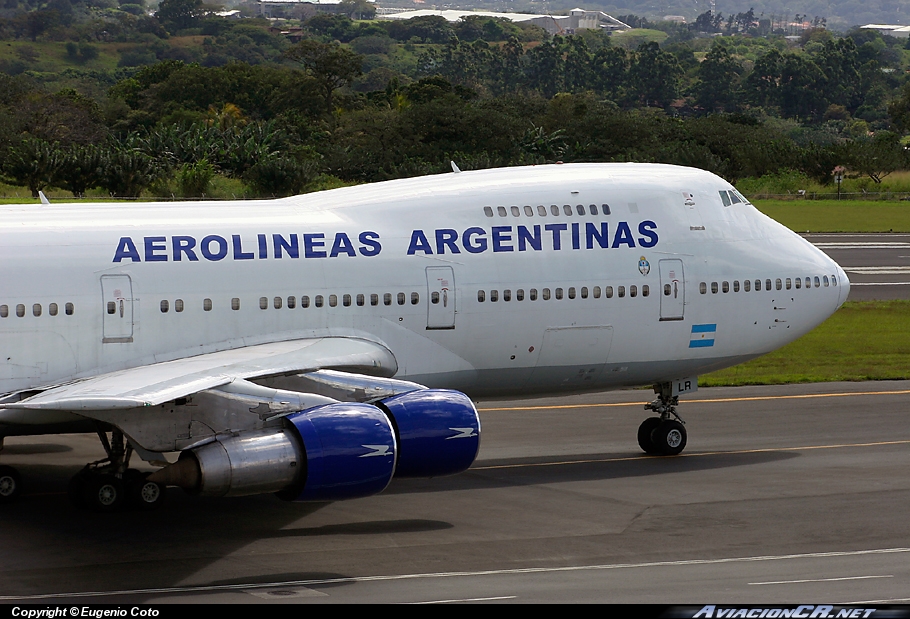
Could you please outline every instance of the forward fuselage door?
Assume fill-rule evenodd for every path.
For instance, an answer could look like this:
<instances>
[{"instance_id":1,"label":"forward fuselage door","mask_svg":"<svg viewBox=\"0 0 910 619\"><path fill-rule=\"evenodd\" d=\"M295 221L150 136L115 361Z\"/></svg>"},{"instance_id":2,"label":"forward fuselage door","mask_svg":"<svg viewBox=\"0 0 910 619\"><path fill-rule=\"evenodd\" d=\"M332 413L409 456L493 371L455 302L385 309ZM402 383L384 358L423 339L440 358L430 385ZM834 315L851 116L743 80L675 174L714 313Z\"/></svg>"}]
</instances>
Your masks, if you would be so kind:
<instances>
[{"instance_id":1,"label":"forward fuselage door","mask_svg":"<svg viewBox=\"0 0 910 619\"><path fill-rule=\"evenodd\" d=\"M684 316L685 292L685 282L682 261L677 259L667 259L659 261L661 289L660 321L683 320Z\"/></svg>"},{"instance_id":2,"label":"forward fuselage door","mask_svg":"<svg viewBox=\"0 0 910 619\"><path fill-rule=\"evenodd\" d=\"M428 316L427 329L455 329L455 289L453 268L445 266L435 266L426 268L426 274L428 290Z\"/></svg>"},{"instance_id":3,"label":"forward fuselage door","mask_svg":"<svg viewBox=\"0 0 910 619\"><path fill-rule=\"evenodd\" d=\"M103 316L103 343L128 343L133 341L133 303L131 279L128 275L102 275L101 280L103 302L102 306Z\"/></svg>"}]
</instances>

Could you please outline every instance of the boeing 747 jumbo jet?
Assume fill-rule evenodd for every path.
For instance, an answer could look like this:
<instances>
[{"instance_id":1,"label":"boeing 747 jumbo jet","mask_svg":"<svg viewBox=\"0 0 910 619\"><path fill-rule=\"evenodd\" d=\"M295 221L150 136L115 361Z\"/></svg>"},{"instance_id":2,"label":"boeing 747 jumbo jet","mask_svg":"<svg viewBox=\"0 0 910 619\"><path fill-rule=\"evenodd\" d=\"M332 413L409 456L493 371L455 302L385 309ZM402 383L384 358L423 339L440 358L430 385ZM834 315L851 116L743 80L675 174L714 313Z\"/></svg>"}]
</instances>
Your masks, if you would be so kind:
<instances>
[{"instance_id":1,"label":"boeing 747 jumbo jet","mask_svg":"<svg viewBox=\"0 0 910 619\"><path fill-rule=\"evenodd\" d=\"M690 168L648 164L560 164L445 174L352 187L278 200L189 203L15 205L0 207L0 436L96 431L109 457L86 466L69 484L72 499L97 510L114 511L128 501L146 510L158 506L168 485L211 496L275 493L293 501L323 501L365 496L382 491L394 476L436 476L464 471L480 448L480 421L471 398L564 393L652 384L657 395L637 435L647 454L678 455L686 445L686 431L677 413L678 395L697 389L697 375L746 361L798 338L828 318L847 298L850 283L838 265L803 239L757 211L736 189L716 175ZM13 499L21 488L19 473L5 465L0 468L0 498ZM128 467L133 455L162 467L148 476ZM181 452L169 465L168 452Z\"/></svg>"}]
</instances>

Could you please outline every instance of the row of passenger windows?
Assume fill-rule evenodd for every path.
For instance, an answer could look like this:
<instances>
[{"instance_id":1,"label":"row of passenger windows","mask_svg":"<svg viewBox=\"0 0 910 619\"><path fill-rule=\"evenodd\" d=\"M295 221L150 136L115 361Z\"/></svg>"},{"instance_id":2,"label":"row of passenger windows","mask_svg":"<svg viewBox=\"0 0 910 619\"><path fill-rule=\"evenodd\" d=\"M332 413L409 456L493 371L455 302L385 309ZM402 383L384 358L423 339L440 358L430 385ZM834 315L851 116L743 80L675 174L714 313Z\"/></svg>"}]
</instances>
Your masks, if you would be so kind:
<instances>
[{"instance_id":1,"label":"row of passenger windows","mask_svg":"<svg viewBox=\"0 0 910 619\"><path fill-rule=\"evenodd\" d=\"M610 206L607 204L602 204L599 208L595 203L587 206L581 204L574 206L566 204L561 208L557 205L552 205L549 207L549 214L556 216L564 215L569 216L576 214L580 216L589 215L596 215L600 214L607 215L611 214ZM496 206L496 213L501 217L507 217L510 212L513 217L520 217L522 214L522 207L525 216L530 217L535 217L535 208L529 205L522 206L524 207L514 206L507 207L503 206ZM536 208L537 215L541 217L546 217L548 213L547 207L539 204ZM494 209L490 206L485 206L484 211L485 215L492 218L494 215Z\"/></svg>"},{"instance_id":2,"label":"row of passenger windows","mask_svg":"<svg viewBox=\"0 0 910 619\"><path fill-rule=\"evenodd\" d=\"M572 299L579 297L583 299L589 298L589 294L596 299L601 297L610 298L614 296L614 286L606 286L602 289L598 285L589 290L588 286L577 289L571 286L566 290L560 287L552 291L548 288L543 288L538 297L538 290L534 288L528 290L527 299L534 302L539 298L543 300L554 298L559 301L565 298ZM489 290L489 302L497 302L501 299L505 302L510 302L513 298L512 290L507 289L502 291L500 298L500 290ZM526 298L524 289L518 289L514 291L514 300L522 302ZM628 289L628 297L637 297L640 289L635 285L631 285ZM615 292L617 297L622 298L626 296L627 291L625 286L618 286ZM487 291L478 289L477 296L478 302L485 302L487 298ZM650 293L649 285L642 285L641 290L641 296L648 297Z\"/></svg>"},{"instance_id":3,"label":"row of passenger windows","mask_svg":"<svg viewBox=\"0 0 910 619\"><path fill-rule=\"evenodd\" d=\"M17 317L24 317L26 314L26 305L18 303L15 307L15 313ZM47 308L49 316L57 316L59 312L59 307L57 303L50 303ZM31 308L33 316L38 317L42 315L43 311L43 305L36 303ZM8 305L4 304L0 306L0 318L7 318L10 314L10 309ZM64 313L69 316L74 314L74 304L69 302L64 304Z\"/></svg>"},{"instance_id":4,"label":"row of passenger windows","mask_svg":"<svg viewBox=\"0 0 910 619\"><path fill-rule=\"evenodd\" d=\"M783 280L779 278L773 281L773 288L771 279L764 279L764 289L769 291L773 289L779 290L785 289L790 290L791 288L800 289L804 286L807 290L812 288L814 281L814 287L826 287L830 285L837 286L837 279L832 275L829 280L828 276L809 278L787 278ZM711 282L710 286L712 294L717 294L718 292L727 293L731 291L731 283L723 280L720 285L716 282ZM753 290L753 282L745 279L742 283L742 290L746 292ZM708 290L707 282L700 282L699 287L700 294L706 294ZM741 288L739 280L734 280L732 284L732 292L739 292ZM754 283L754 291L762 291L762 280L756 279Z\"/></svg>"},{"instance_id":5,"label":"row of passenger windows","mask_svg":"<svg viewBox=\"0 0 910 619\"><path fill-rule=\"evenodd\" d=\"M263 296L259 298L259 308L265 310L270 308L281 309L285 307L289 309L314 307L319 308L326 306L335 307L339 305L339 295L331 294L329 295L316 295L312 297L305 295L300 297L292 296L284 297L276 296L271 298ZM407 304L418 305L420 301L420 294L412 291L409 295L403 292L397 294L385 293L381 296L377 294L369 294L369 306L383 305L388 306L395 304L402 306ZM344 294L340 296L341 306L349 307L355 304L361 307L367 305L367 296L363 294ZM175 312L183 312L185 305L183 299L176 299L172 305ZM170 310L170 302L163 299L160 303L160 311L167 314ZM203 311L209 311L213 310L213 301L207 297L203 302ZM236 311L241 309L240 298L231 298L231 309ZM437 304L441 301L439 293L434 291L430 296L431 303ZM108 311L113 314L117 307L112 307L109 303Z\"/></svg>"}]
</instances>

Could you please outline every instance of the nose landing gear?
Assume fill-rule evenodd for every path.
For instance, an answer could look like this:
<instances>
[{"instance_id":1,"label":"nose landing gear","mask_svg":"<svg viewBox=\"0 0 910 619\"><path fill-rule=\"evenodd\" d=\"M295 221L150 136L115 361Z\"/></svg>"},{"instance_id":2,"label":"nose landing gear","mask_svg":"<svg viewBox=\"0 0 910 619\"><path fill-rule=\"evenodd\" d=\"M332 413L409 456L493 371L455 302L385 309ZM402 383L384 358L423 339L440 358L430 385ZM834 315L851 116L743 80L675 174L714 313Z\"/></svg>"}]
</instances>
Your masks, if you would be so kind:
<instances>
[{"instance_id":1,"label":"nose landing gear","mask_svg":"<svg viewBox=\"0 0 910 619\"><path fill-rule=\"evenodd\" d=\"M678 397L670 395L670 390L661 385L654 388L660 395L653 402L646 404L644 408L655 412L660 416L645 419L639 427L638 432L638 442L642 450L649 455L679 455L684 449L687 442L687 434L683 421L677 413Z\"/></svg>"}]
</instances>

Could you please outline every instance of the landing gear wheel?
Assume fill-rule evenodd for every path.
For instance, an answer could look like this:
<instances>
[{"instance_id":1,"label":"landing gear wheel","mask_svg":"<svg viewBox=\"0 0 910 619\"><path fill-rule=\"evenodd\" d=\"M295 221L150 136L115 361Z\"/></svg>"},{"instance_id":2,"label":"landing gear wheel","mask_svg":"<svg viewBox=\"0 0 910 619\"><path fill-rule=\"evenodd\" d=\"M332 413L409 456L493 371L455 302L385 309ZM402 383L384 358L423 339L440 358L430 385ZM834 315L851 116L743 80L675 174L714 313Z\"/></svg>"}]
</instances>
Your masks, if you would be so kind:
<instances>
[{"instance_id":1,"label":"landing gear wheel","mask_svg":"<svg viewBox=\"0 0 910 619\"><path fill-rule=\"evenodd\" d=\"M10 502L16 499L19 495L21 491L21 479L17 471L12 467L4 465L0 467L0 503Z\"/></svg>"},{"instance_id":2,"label":"landing gear wheel","mask_svg":"<svg viewBox=\"0 0 910 619\"><path fill-rule=\"evenodd\" d=\"M646 453L652 455L658 455L660 452L654 445L651 439L651 435L654 429L656 429L661 422L660 417L650 417L643 421L638 430L638 442L642 450Z\"/></svg>"},{"instance_id":3,"label":"landing gear wheel","mask_svg":"<svg viewBox=\"0 0 910 619\"><path fill-rule=\"evenodd\" d=\"M658 453L665 455L677 455L683 451L686 445L687 440L687 436L685 428L682 424L674 420L664 420L651 432L651 441Z\"/></svg>"},{"instance_id":4,"label":"landing gear wheel","mask_svg":"<svg viewBox=\"0 0 910 619\"><path fill-rule=\"evenodd\" d=\"M87 479L84 488L83 497L86 506L95 511L102 512L113 512L119 510L123 503L124 497L124 490L122 482L111 474L90 474Z\"/></svg>"},{"instance_id":5,"label":"landing gear wheel","mask_svg":"<svg viewBox=\"0 0 910 619\"><path fill-rule=\"evenodd\" d=\"M127 490L131 503L139 509L143 511L151 511L157 509L163 503L166 493L166 487L157 483L147 479L149 474L138 474L131 477L127 483Z\"/></svg>"}]
</instances>

